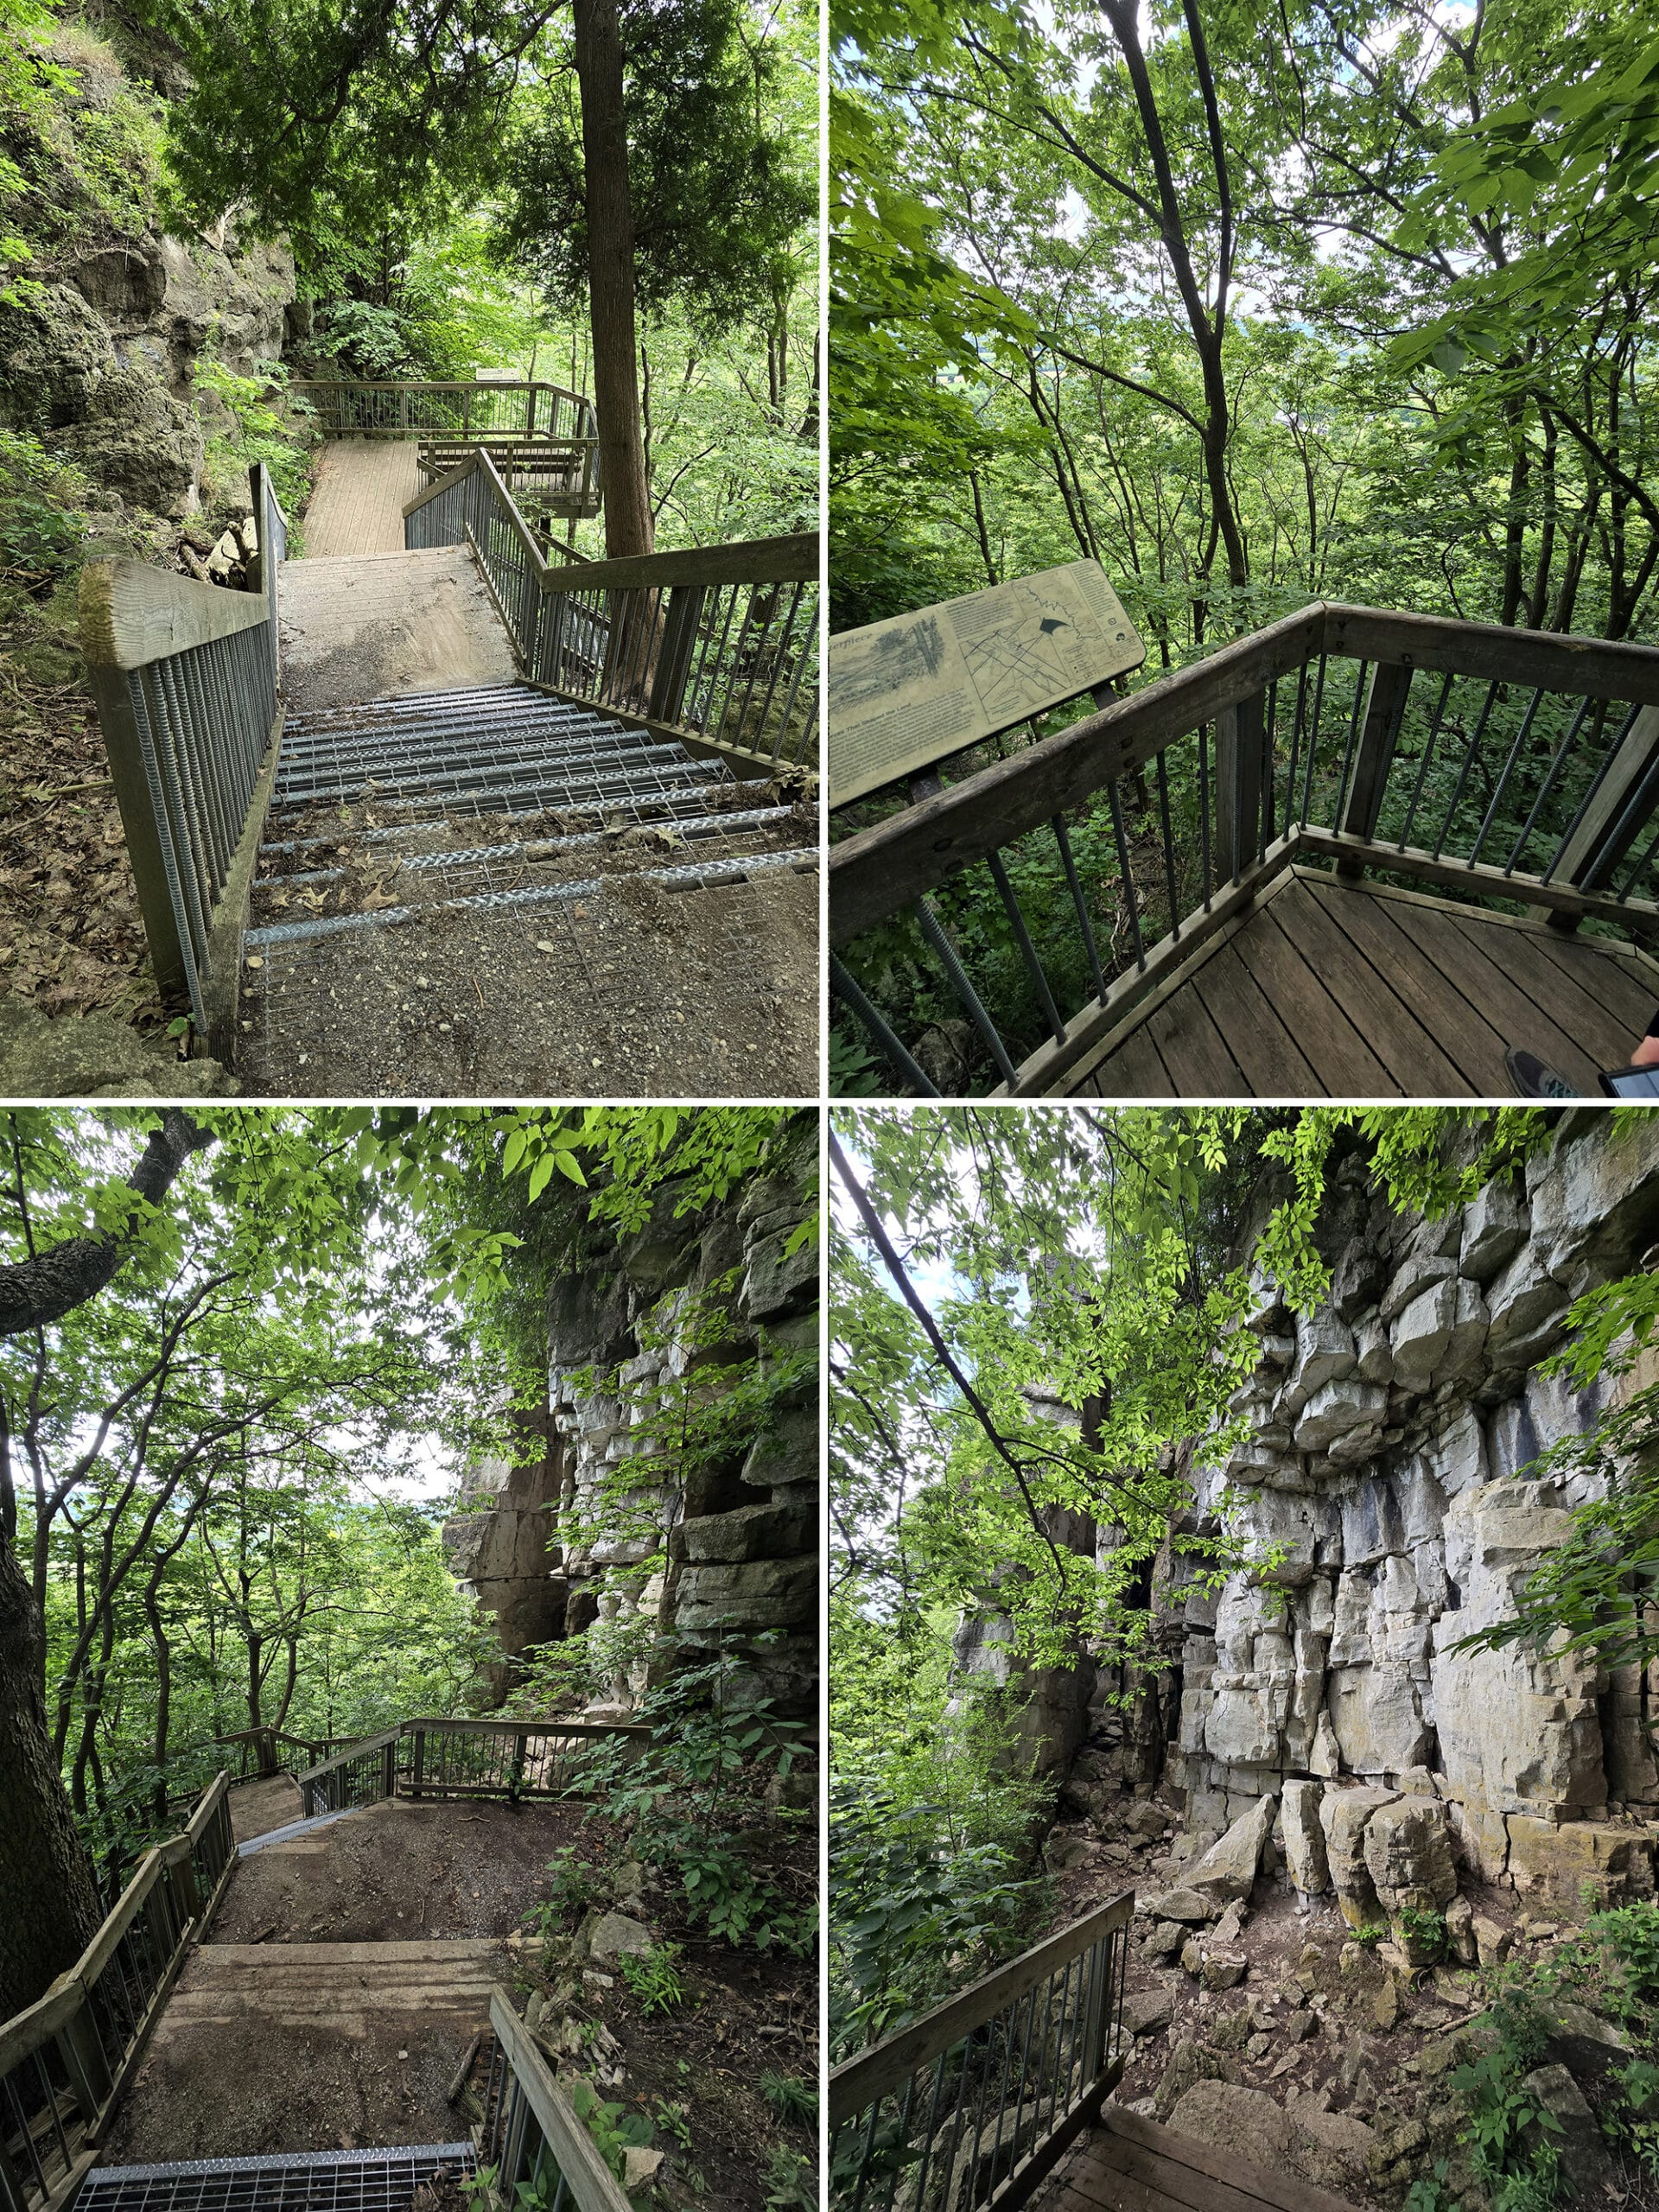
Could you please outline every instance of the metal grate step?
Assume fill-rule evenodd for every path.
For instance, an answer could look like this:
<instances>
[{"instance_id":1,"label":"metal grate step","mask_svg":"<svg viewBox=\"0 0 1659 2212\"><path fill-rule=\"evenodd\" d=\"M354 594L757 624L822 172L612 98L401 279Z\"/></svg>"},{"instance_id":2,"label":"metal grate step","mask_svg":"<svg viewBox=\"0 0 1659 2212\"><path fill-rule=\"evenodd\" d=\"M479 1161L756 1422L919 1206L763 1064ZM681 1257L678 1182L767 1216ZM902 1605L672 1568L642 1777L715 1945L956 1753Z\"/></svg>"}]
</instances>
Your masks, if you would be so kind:
<instances>
[{"instance_id":1,"label":"metal grate step","mask_svg":"<svg viewBox=\"0 0 1659 2212\"><path fill-rule=\"evenodd\" d=\"M409 2212L416 2190L442 2171L459 2176L474 2171L474 2149L467 2141L439 2145L227 2158L92 2170L79 2185L68 2212Z\"/></svg>"}]
</instances>

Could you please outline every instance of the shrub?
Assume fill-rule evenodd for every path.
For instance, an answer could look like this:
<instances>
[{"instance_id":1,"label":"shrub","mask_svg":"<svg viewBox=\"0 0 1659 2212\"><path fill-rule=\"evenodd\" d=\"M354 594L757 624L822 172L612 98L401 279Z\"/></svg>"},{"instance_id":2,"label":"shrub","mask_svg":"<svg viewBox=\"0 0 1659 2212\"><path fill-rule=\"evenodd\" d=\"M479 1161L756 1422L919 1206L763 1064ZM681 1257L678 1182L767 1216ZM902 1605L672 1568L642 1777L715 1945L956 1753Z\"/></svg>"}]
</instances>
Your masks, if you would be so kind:
<instances>
[{"instance_id":1,"label":"shrub","mask_svg":"<svg viewBox=\"0 0 1659 2212\"><path fill-rule=\"evenodd\" d=\"M683 2003L686 1993L677 1966L682 1947L671 1943L654 1945L643 1955L624 1955L620 1961L622 1974L636 2001L645 2013L672 2012Z\"/></svg>"}]
</instances>

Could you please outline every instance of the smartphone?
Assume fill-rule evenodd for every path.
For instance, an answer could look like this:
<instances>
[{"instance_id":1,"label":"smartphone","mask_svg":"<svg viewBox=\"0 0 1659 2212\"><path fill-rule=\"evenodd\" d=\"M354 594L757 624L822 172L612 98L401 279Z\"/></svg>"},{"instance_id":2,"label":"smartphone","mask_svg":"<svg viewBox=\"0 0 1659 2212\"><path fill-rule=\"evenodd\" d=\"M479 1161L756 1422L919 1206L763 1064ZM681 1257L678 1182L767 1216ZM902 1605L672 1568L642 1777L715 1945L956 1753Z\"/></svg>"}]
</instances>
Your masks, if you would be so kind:
<instances>
[{"instance_id":1,"label":"smartphone","mask_svg":"<svg viewBox=\"0 0 1659 2212\"><path fill-rule=\"evenodd\" d=\"M1659 1099L1659 1065L1641 1066L1630 1066L1613 1071L1602 1071L1599 1075L1600 1087L1606 1096L1617 1097Z\"/></svg>"}]
</instances>

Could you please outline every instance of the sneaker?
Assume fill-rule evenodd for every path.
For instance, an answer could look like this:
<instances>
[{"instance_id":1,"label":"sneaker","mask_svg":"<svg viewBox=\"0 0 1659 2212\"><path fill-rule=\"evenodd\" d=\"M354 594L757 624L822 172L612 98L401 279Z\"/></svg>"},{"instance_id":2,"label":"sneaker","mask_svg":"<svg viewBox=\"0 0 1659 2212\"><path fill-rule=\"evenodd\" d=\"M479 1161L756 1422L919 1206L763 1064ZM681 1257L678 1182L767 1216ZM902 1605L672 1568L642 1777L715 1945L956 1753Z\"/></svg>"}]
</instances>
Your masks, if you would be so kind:
<instances>
[{"instance_id":1,"label":"sneaker","mask_svg":"<svg viewBox=\"0 0 1659 2212\"><path fill-rule=\"evenodd\" d=\"M1512 1046L1505 1051L1505 1065L1515 1090L1520 1096L1543 1099L1565 1099L1576 1097L1580 1095L1560 1075L1532 1052Z\"/></svg>"}]
</instances>

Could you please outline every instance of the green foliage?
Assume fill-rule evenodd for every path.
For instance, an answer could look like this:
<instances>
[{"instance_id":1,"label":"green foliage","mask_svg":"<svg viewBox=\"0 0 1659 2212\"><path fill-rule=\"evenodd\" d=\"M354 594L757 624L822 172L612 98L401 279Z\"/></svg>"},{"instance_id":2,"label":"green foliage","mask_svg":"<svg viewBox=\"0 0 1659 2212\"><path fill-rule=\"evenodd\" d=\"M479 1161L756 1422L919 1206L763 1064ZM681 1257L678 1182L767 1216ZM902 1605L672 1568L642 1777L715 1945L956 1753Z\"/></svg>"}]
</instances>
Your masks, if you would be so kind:
<instances>
[{"instance_id":1,"label":"green foliage","mask_svg":"<svg viewBox=\"0 0 1659 2212\"><path fill-rule=\"evenodd\" d=\"M0 582L37 588L54 582L73 568L85 533L85 522L75 508L91 490L81 471L47 454L37 437L0 429Z\"/></svg>"},{"instance_id":2,"label":"green foliage","mask_svg":"<svg viewBox=\"0 0 1659 2212\"><path fill-rule=\"evenodd\" d=\"M589 1766L580 1785L584 1792L604 1791L604 1812L640 1861L678 1879L688 1919L720 1940L762 1950L774 1943L792 1956L808 1957L816 1944L817 1905L794 1902L768 1881L760 1858L784 1815L769 1814L763 1829L741 1824L766 1773L787 1774L800 1749L804 1725L775 1716L769 1699L754 1700L746 1684L739 1703L738 1655L728 1640L700 1666L662 1637L658 1676L636 1708L652 1735L644 1756L621 1754ZM754 1639L763 1654L766 1638Z\"/></svg>"},{"instance_id":3,"label":"green foliage","mask_svg":"<svg viewBox=\"0 0 1659 2212\"><path fill-rule=\"evenodd\" d=\"M683 1948L675 1943L653 1944L644 1955L624 1955L619 1961L624 1979L644 2013L666 2013L677 2010L685 2001L686 1990L677 1967Z\"/></svg>"},{"instance_id":4,"label":"green foliage","mask_svg":"<svg viewBox=\"0 0 1659 2212\"><path fill-rule=\"evenodd\" d=\"M1356 1943L1366 1948L1373 1948L1388 1938L1389 1932L1389 1925L1386 1922L1365 1923L1353 1932L1352 1939Z\"/></svg>"},{"instance_id":5,"label":"green foliage","mask_svg":"<svg viewBox=\"0 0 1659 2212\"><path fill-rule=\"evenodd\" d=\"M819 2099L815 2086L800 2077L782 2075L767 2069L760 2076L760 2089L768 2105L779 2120L800 2121L816 2126Z\"/></svg>"},{"instance_id":6,"label":"green foliage","mask_svg":"<svg viewBox=\"0 0 1659 2212\"><path fill-rule=\"evenodd\" d=\"M1460 2202L1449 2197L1445 2188L1450 2174L1450 2162L1443 2158L1435 2161L1430 2176L1420 2176L1413 2181L1406 2199L1407 2212L1463 2212Z\"/></svg>"},{"instance_id":7,"label":"green foliage","mask_svg":"<svg viewBox=\"0 0 1659 2212\"><path fill-rule=\"evenodd\" d=\"M585 2123L607 2164L620 2181L623 2177L627 2148L650 2146L654 2132L652 2122L643 2114L627 2111L621 2102L604 2100L590 2080L578 2075L569 2082L569 2097L578 2117Z\"/></svg>"},{"instance_id":8,"label":"green foliage","mask_svg":"<svg viewBox=\"0 0 1659 2212\"><path fill-rule=\"evenodd\" d=\"M212 393L232 419L232 430L207 439L206 475L213 492L237 506L248 496L249 470L261 461L269 468L278 500L289 518L296 518L309 493L310 455L303 435L272 402L286 384L287 372L280 363L262 363L259 376L244 377L209 357L198 360L194 380L196 391ZM296 527L290 537L290 558L302 550Z\"/></svg>"},{"instance_id":9,"label":"green foliage","mask_svg":"<svg viewBox=\"0 0 1659 2212\"><path fill-rule=\"evenodd\" d=\"M817 181L778 116L779 19L768 26L734 0L681 0L669 8L632 3L620 10L638 300L652 321L671 302L684 308L700 335L771 307L777 292L792 289L803 232L817 209ZM588 247L581 105L569 46L553 55L545 83L519 104L504 161L505 206L496 238L502 258L531 274L553 302L569 308L587 299Z\"/></svg>"},{"instance_id":10,"label":"green foliage","mask_svg":"<svg viewBox=\"0 0 1659 2212\"><path fill-rule=\"evenodd\" d=\"M1402 1910L1400 1916L1402 1928L1415 1947L1427 1951L1429 1963L1444 1954L1447 1932L1444 1916L1439 1910L1408 1905Z\"/></svg>"},{"instance_id":11,"label":"green foliage","mask_svg":"<svg viewBox=\"0 0 1659 2212\"><path fill-rule=\"evenodd\" d=\"M762 2177L766 2190L765 2202L767 2212L816 2212L820 2202L816 2161L785 2145L776 2145L770 2150Z\"/></svg>"}]
</instances>

